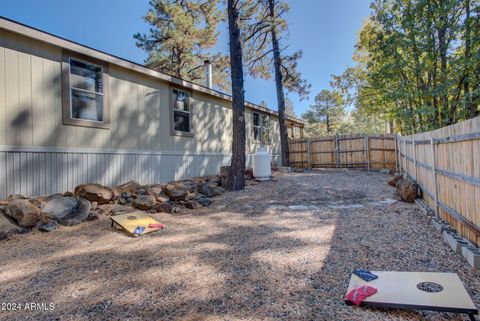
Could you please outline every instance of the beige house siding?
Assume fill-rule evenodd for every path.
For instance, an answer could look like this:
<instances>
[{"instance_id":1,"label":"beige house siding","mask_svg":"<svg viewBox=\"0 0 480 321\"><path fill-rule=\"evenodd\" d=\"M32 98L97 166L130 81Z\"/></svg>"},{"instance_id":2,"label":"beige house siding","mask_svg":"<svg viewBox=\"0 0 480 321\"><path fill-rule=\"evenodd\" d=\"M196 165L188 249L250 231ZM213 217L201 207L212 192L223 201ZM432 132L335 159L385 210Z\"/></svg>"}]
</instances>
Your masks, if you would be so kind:
<instances>
[{"instance_id":1,"label":"beige house siding","mask_svg":"<svg viewBox=\"0 0 480 321\"><path fill-rule=\"evenodd\" d=\"M217 173L221 164L228 164L231 151L231 101L196 90L192 90L192 125L193 137L171 136L170 131L169 97L171 88L168 81L151 76L113 64L109 65L109 98L111 123L110 130L66 125L62 121L62 89L61 72L62 48L9 31L0 29L0 199L14 193L29 195L49 194L73 189L76 185L87 182L97 182L107 185L119 184L128 180L137 180L144 184ZM278 117L271 115L271 144L267 146L271 153L273 160L277 161L280 153L278 129ZM252 156L259 144L253 140L252 108L246 107L247 155ZM248 157L247 166L251 165L252 158Z\"/></svg>"}]
</instances>

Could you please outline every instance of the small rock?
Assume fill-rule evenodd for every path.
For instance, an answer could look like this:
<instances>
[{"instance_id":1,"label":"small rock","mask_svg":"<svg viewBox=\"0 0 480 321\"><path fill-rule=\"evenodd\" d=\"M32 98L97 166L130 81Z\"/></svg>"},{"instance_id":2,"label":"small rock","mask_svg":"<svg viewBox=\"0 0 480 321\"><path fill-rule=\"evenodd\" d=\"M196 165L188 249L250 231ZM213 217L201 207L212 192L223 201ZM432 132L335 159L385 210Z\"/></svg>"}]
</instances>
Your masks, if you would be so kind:
<instances>
[{"instance_id":1,"label":"small rock","mask_svg":"<svg viewBox=\"0 0 480 321\"><path fill-rule=\"evenodd\" d=\"M134 198L131 197L127 199L127 203L133 203L134 202Z\"/></svg>"},{"instance_id":2,"label":"small rock","mask_svg":"<svg viewBox=\"0 0 480 321\"><path fill-rule=\"evenodd\" d=\"M98 203L96 202L91 202L91 210L93 211L97 209L98 205Z\"/></svg>"},{"instance_id":3,"label":"small rock","mask_svg":"<svg viewBox=\"0 0 480 321\"><path fill-rule=\"evenodd\" d=\"M20 227L32 228L38 223L42 221L46 221L45 216L40 209L33 205L29 200L23 199L15 199L9 203L5 211L8 216L15 220Z\"/></svg>"},{"instance_id":4,"label":"small rock","mask_svg":"<svg viewBox=\"0 0 480 321\"><path fill-rule=\"evenodd\" d=\"M382 168L380 171L381 173L390 174L391 174L392 171L390 169L386 168Z\"/></svg>"},{"instance_id":5,"label":"small rock","mask_svg":"<svg viewBox=\"0 0 480 321\"><path fill-rule=\"evenodd\" d=\"M121 198L128 199L132 197L131 195L133 195L129 192L124 192L121 194Z\"/></svg>"},{"instance_id":6,"label":"small rock","mask_svg":"<svg viewBox=\"0 0 480 321\"><path fill-rule=\"evenodd\" d=\"M145 195L147 191L146 190L145 188L141 188L137 190L137 194L140 195Z\"/></svg>"},{"instance_id":7,"label":"small rock","mask_svg":"<svg viewBox=\"0 0 480 321\"><path fill-rule=\"evenodd\" d=\"M43 232L52 232L56 230L57 229L59 225L57 221L53 220L49 221L51 222L46 223L42 223L38 226L38 230L42 231Z\"/></svg>"},{"instance_id":8,"label":"small rock","mask_svg":"<svg viewBox=\"0 0 480 321\"><path fill-rule=\"evenodd\" d=\"M103 204L107 203L112 199L114 195L111 189L106 187L99 184L93 183L91 184L83 184L76 187L74 194L86 199L91 202L98 202L98 204Z\"/></svg>"},{"instance_id":9,"label":"small rock","mask_svg":"<svg viewBox=\"0 0 480 321\"><path fill-rule=\"evenodd\" d=\"M168 213L172 213L174 208L170 203L166 202L164 203L158 203L153 206L151 210L155 210L154 211L159 213L161 212Z\"/></svg>"},{"instance_id":10,"label":"small rock","mask_svg":"<svg viewBox=\"0 0 480 321\"><path fill-rule=\"evenodd\" d=\"M397 182L402 179L403 179L403 176L399 174L396 175L388 179L387 183L391 186L394 187L396 187Z\"/></svg>"},{"instance_id":11,"label":"small rock","mask_svg":"<svg viewBox=\"0 0 480 321\"><path fill-rule=\"evenodd\" d=\"M184 203L184 206L189 209L196 209L200 206L199 205L196 201L189 200Z\"/></svg>"},{"instance_id":12,"label":"small rock","mask_svg":"<svg viewBox=\"0 0 480 321\"><path fill-rule=\"evenodd\" d=\"M210 206L209 205L213 202L209 199L211 198L203 197L198 197L196 200L198 203L204 207Z\"/></svg>"},{"instance_id":13,"label":"small rock","mask_svg":"<svg viewBox=\"0 0 480 321\"><path fill-rule=\"evenodd\" d=\"M253 168L246 168L245 172L245 176L249 178L254 178L253 173Z\"/></svg>"},{"instance_id":14,"label":"small rock","mask_svg":"<svg viewBox=\"0 0 480 321\"><path fill-rule=\"evenodd\" d=\"M156 201L155 197L154 196L146 195L139 195L135 200L133 203L133 206L138 209L143 210L148 210L152 208L155 205Z\"/></svg>"},{"instance_id":15,"label":"small rock","mask_svg":"<svg viewBox=\"0 0 480 321\"><path fill-rule=\"evenodd\" d=\"M133 212L136 210L134 208L130 206L125 206L119 205L112 208L110 214L114 216L117 215Z\"/></svg>"},{"instance_id":16,"label":"small rock","mask_svg":"<svg viewBox=\"0 0 480 321\"><path fill-rule=\"evenodd\" d=\"M72 192L68 191L64 193L63 192L63 196L67 197L71 197L76 195Z\"/></svg>"},{"instance_id":17,"label":"small rock","mask_svg":"<svg viewBox=\"0 0 480 321\"><path fill-rule=\"evenodd\" d=\"M98 213L97 213L93 211L91 211L88 215L87 220L89 221L98 220L99 218Z\"/></svg>"},{"instance_id":18,"label":"small rock","mask_svg":"<svg viewBox=\"0 0 480 321\"><path fill-rule=\"evenodd\" d=\"M118 201L119 204L124 205L128 202L127 201L125 198L120 198Z\"/></svg>"}]
</instances>

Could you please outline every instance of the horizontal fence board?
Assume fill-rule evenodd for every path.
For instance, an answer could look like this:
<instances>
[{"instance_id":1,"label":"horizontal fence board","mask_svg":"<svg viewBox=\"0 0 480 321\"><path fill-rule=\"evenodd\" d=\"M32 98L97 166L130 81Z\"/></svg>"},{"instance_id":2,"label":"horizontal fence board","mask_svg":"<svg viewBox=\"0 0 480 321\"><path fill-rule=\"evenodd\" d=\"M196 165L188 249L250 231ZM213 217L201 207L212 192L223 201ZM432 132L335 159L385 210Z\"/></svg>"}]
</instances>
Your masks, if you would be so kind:
<instances>
[{"instance_id":1,"label":"horizontal fence board","mask_svg":"<svg viewBox=\"0 0 480 321\"><path fill-rule=\"evenodd\" d=\"M454 125L438 129L434 131L398 138L396 147L400 169L403 174L416 181L426 197L426 203L434 209L439 217L446 221L456 229L458 233L478 246L480 241L480 116Z\"/></svg>"},{"instance_id":2,"label":"horizontal fence board","mask_svg":"<svg viewBox=\"0 0 480 321\"><path fill-rule=\"evenodd\" d=\"M290 140L290 161L293 166L307 168L335 167L342 168L348 167L363 168L370 170L378 170L383 168L396 169L397 163L395 152L396 147L394 135L373 136L363 135L347 135L316 137Z\"/></svg>"}]
</instances>

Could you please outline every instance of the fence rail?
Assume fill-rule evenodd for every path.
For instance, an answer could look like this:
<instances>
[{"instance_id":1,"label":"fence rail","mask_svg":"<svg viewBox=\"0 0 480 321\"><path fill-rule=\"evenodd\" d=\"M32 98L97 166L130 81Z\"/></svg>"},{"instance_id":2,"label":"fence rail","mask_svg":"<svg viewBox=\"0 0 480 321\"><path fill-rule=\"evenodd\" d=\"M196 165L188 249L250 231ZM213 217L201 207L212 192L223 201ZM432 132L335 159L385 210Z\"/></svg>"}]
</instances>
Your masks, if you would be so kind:
<instances>
[{"instance_id":1,"label":"fence rail","mask_svg":"<svg viewBox=\"0 0 480 321\"><path fill-rule=\"evenodd\" d=\"M363 168L369 170L377 170L383 168L396 169L396 136L392 135L379 136L359 135L337 135L335 136L316 137L307 139L296 139L290 140L290 162L293 167L314 168L324 167L333 168Z\"/></svg>"},{"instance_id":2,"label":"fence rail","mask_svg":"<svg viewBox=\"0 0 480 321\"><path fill-rule=\"evenodd\" d=\"M457 124L429 132L398 138L396 142L397 156L400 172L416 181L422 190L427 204L435 211L436 215L447 221L456 228L457 232L478 246L480 241L480 116Z\"/></svg>"}]
</instances>

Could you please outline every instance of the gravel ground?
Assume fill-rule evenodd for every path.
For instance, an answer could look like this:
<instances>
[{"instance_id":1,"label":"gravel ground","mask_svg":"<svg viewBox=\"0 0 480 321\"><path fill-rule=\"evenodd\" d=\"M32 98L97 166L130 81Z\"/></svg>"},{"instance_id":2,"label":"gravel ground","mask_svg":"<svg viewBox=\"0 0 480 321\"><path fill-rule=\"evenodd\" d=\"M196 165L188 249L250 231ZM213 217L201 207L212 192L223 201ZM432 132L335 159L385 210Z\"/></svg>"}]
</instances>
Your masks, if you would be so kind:
<instances>
[{"instance_id":1,"label":"gravel ground","mask_svg":"<svg viewBox=\"0 0 480 321\"><path fill-rule=\"evenodd\" d=\"M74 227L63 227L51 234L36 233L18 236L0 243L1 262L0 275L0 302L30 303L55 303L55 310L40 310L0 311L0 319L5 320L467 320L466 316L444 313L362 308L346 306L343 299L352 269L457 272L476 305L480 307L480 273L472 271L462 257L455 254L442 243L441 235L427 224L427 220L415 205L395 201L394 190L386 184L387 174L340 170L325 170L312 173L277 174L275 181L248 186L244 192L222 194L209 208L176 214L153 215L168 228L133 240L119 231L112 230L106 217Z\"/></svg>"}]
</instances>

